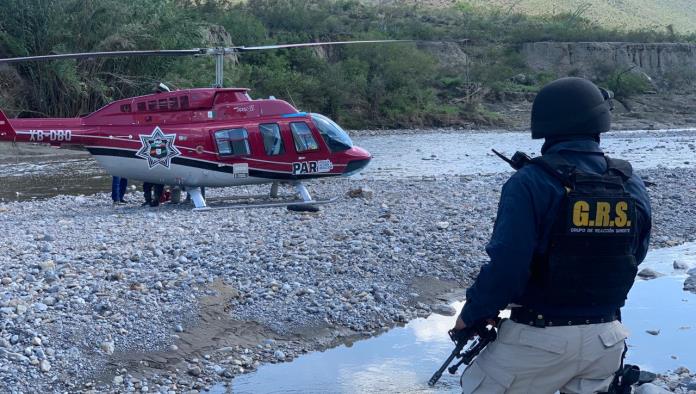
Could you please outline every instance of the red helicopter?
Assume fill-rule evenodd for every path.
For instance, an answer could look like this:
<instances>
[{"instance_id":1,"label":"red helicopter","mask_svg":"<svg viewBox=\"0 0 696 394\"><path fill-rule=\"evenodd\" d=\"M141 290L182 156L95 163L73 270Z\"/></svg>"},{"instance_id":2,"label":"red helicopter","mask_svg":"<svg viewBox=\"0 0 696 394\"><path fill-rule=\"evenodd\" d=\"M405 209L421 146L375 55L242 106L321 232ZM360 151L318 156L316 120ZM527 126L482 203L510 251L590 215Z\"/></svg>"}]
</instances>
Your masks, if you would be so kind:
<instances>
[{"instance_id":1,"label":"red helicopter","mask_svg":"<svg viewBox=\"0 0 696 394\"><path fill-rule=\"evenodd\" d=\"M317 205L334 200L314 200L301 181L323 177L349 176L363 169L371 160L370 152L354 145L349 136L338 124L323 115L301 112L285 101L276 99L252 99L245 88L222 88L224 56L249 51L331 45L404 42L400 40L370 40L201 49L105 52L66 54L0 59L0 64L49 60L139 56L214 56L216 61L216 81L214 87L171 91L161 83L157 93L115 101L88 115L75 118L8 119L0 110L0 141L49 144L54 146L87 149L108 174L146 182L183 187L191 196L196 210L210 209L201 191L201 187L219 187L271 183L271 197L277 197L279 183L286 183L295 187L300 200L259 204L255 206L285 206L315 210Z\"/></svg>"}]
</instances>

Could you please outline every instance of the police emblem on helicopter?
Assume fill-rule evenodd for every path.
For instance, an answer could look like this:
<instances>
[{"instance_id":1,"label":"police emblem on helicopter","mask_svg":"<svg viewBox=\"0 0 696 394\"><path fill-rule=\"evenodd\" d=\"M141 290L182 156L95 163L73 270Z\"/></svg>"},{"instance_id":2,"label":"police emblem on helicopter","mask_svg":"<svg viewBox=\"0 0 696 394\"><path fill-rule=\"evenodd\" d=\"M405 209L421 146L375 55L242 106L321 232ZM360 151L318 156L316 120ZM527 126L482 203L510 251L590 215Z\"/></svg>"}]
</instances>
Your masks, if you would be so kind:
<instances>
[{"instance_id":1,"label":"police emblem on helicopter","mask_svg":"<svg viewBox=\"0 0 696 394\"><path fill-rule=\"evenodd\" d=\"M135 156L137 156L147 160L150 169L158 165L161 165L169 169L171 163L171 159L182 154L175 146L174 142L176 139L176 134L164 134L160 128L156 127L151 135L140 135L142 146Z\"/></svg>"}]
</instances>

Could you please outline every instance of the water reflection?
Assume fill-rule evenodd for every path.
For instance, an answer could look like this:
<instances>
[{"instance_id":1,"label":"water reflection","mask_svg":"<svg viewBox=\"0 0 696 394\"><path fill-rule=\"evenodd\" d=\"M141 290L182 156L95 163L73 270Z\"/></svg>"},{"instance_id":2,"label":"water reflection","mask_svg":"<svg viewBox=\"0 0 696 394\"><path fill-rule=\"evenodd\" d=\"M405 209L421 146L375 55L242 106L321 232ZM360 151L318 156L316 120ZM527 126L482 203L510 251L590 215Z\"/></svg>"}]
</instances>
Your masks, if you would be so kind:
<instances>
[{"instance_id":1,"label":"water reflection","mask_svg":"<svg viewBox=\"0 0 696 394\"><path fill-rule=\"evenodd\" d=\"M256 373L239 377L234 380L233 391L237 393L313 393L317 392L354 393L393 392L410 393L447 392L456 393L460 392L457 377L445 373L435 389L427 387L427 380L451 351L453 346L446 333L453 325L455 317L433 315L429 318L415 320L404 327L396 328L375 338L354 343L352 347L343 346L325 351L301 356L291 363L264 366ZM455 303L455 308L460 309L463 303Z\"/></svg>"},{"instance_id":2,"label":"water reflection","mask_svg":"<svg viewBox=\"0 0 696 394\"><path fill-rule=\"evenodd\" d=\"M648 281L638 280L629 296L626 307L622 310L626 324L631 332L629 344L628 360L648 370L662 372L682 366L693 368L696 364L696 342L694 338L696 334L696 295L682 290L686 272L682 270L674 270L673 263L678 260L696 267L696 241L679 246L651 251L642 266L649 267L667 276ZM659 335L651 335L645 330L660 330Z\"/></svg>"},{"instance_id":3,"label":"water reflection","mask_svg":"<svg viewBox=\"0 0 696 394\"><path fill-rule=\"evenodd\" d=\"M427 387L427 380L453 349L446 332L453 324L455 318L433 315L427 319L416 319L404 327L396 328L379 336L354 343L351 347L343 346L325 351L304 355L289 363L262 366L257 372L235 378L232 388L235 393L360 393L396 392L405 393L459 393L458 377L445 373L435 389ZM693 339L696 328L696 295L682 291L685 271L674 271L672 267L674 260L681 260L696 267L696 242L676 247L651 251L643 264L667 275L651 281L638 281L633 288L623 312L625 323L632 332L629 342L628 361L651 371L662 372L681 366L696 366L696 343ZM211 393L225 393L225 387L218 384ZM660 329L660 334L656 336L645 333L649 330ZM464 303L455 303L454 307L459 311Z\"/></svg>"}]
</instances>

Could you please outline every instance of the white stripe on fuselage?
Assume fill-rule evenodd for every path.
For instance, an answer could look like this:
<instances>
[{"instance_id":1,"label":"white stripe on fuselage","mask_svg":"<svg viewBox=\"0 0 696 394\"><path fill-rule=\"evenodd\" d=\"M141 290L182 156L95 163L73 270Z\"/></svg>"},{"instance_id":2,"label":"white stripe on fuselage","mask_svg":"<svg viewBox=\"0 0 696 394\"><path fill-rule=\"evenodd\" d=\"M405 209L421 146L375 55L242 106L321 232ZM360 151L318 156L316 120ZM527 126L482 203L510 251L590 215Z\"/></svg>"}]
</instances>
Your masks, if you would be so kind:
<instances>
[{"instance_id":1,"label":"white stripe on fuselage","mask_svg":"<svg viewBox=\"0 0 696 394\"><path fill-rule=\"evenodd\" d=\"M223 163L225 162L207 160L189 157L187 156L177 156L185 159L190 160L196 161L204 163L213 164L219 167L232 167L233 165L239 163ZM121 148L117 148L98 146L85 146L85 148L90 149L109 149L116 150L137 152L138 149ZM284 174L292 174L292 171L284 171L272 170L263 168L249 167L249 170L253 170L273 173ZM280 162L275 163L278 164L282 164L292 166L292 163ZM249 158L241 157L240 156L239 160L250 160ZM335 167L346 166L344 165L334 164ZM182 147L176 147L180 149ZM255 160L258 161L263 161L261 160ZM143 161L146 163L148 161Z\"/></svg>"},{"instance_id":2,"label":"white stripe on fuselage","mask_svg":"<svg viewBox=\"0 0 696 394\"><path fill-rule=\"evenodd\" d=\"M147 161L140 158L130 158L117 156L99 155L93 155L98 163L111 175L147 182L159 184L216 187L221 187L254 184L269 183L275 181L272 179L260 178L248 176L244 177L235 177L235 174L224 172L204 169L172 163L169 168L159 165L149 169Z\"/></svg>"}]
</instances>

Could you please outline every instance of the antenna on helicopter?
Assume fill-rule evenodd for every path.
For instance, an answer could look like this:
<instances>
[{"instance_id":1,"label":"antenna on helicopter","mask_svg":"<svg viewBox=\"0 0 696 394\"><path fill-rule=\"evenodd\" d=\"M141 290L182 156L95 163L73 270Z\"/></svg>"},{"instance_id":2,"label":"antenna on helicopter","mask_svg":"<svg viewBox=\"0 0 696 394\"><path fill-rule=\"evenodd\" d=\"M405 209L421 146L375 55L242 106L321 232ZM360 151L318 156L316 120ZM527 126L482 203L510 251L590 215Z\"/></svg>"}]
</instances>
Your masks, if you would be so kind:
<instances>
[{"instance_id":1,"label":"antenna on helicopter","mask_svg":"<svg viewBox=\"0 0 696 394\"><path fill-rule=\"evenodd\" d=\"M292 105L296 107L297 109L297 106L289 90L289 88L288 90L286 86L286 91L288 95L290 100L291 100Z\"/></svg>"}]
</instances>

